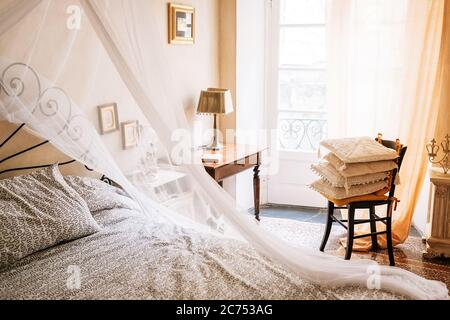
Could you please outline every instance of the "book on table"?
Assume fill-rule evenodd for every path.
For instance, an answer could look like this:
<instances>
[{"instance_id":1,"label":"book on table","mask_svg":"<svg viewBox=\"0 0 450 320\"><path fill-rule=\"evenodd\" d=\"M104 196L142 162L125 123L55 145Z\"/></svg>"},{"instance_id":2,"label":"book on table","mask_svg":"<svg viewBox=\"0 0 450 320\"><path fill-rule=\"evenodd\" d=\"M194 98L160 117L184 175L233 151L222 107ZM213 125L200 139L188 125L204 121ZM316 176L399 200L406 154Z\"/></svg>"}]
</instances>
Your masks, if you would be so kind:
<instances>
[{"instance_id":1,"label":"book on table","mask_svg":"<svg viewBox=\"0 0 450 320\"><path fill-rule=\"evenodd\" d=\"M205 163L218 163L222 160L223 156L220 154L204 154L202 157L202 161Z\"/></svg>"}]
</instances>

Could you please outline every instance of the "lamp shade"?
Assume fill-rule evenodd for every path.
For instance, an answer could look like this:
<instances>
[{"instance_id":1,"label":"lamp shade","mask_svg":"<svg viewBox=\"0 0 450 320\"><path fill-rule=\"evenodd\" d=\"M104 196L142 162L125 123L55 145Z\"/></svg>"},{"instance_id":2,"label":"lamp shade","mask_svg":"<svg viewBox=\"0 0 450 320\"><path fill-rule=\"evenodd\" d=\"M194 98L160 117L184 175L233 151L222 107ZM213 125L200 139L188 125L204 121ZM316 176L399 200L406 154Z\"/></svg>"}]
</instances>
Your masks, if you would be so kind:
<instances>
[{"instance_id":1,"label":"lamp shade","mask_svg":"<svg viewBox=\"0 0 450 320\"><path fill-rule=\"evenodd\" d=\"M231 91L227 89L220 89L210 88L207 90L202 90L200 98L197 113L202 114L228 114L234 111L233 103L232 100Z\"/></svg>"}]
</instances>

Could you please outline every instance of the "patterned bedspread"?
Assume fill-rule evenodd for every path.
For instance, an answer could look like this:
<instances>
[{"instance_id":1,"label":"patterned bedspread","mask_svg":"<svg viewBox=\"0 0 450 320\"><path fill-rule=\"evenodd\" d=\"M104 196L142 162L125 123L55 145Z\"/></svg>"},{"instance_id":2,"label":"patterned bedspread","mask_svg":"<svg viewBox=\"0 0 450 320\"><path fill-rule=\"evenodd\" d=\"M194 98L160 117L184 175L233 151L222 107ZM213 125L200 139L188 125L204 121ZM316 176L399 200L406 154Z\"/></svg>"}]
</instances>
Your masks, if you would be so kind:
<instances>
[{"instance_id":1,"label":"patterned bedspread","mask_svg":"<svg viewBox=\"0 0 450 320\"><path fill-rule=\"evenodd\" d=\"M364 288L323 288L301 279L283 268L258 254L248 245L239 241L220 238L165 223L150 223L136 210L121 208L96 212L94 217L103 229L99 233L45 250L25 258L11 268L0 272L0 299L7 299L393 299L397 297L385 292L369 290Z\"/></svg>"}]
</instances>

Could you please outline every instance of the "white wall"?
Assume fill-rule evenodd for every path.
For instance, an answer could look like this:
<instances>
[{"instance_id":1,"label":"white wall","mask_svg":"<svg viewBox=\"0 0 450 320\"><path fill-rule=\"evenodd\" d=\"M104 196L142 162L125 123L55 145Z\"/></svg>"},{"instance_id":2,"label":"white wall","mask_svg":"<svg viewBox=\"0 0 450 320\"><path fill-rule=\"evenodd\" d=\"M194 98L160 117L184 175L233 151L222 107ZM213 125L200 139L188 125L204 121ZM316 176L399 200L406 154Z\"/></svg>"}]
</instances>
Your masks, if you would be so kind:
<instances>
[{"instance_id":1,"label":"white wall","mask_svg":"<svg viewBox=\"0 0 450 320\"><path fill-rule=\"evenodd\" d=\"M265 122L266 111L265 104L265 61L266 19L266 0L237 0L237 27L236 64L237 76L236 119L236 126L238 131L237 142L245 144L253 144L257 143L258 136L250 136L245 134L246 131L259 132ZM238 176L236 180L236 200L239 206L246 209L253 207L253 173L249 171ZM266 184L262 180L262 195L265 195L264 187ZM244 134L240 134L242 129Z\"/></svg>"},{"instance_id":2,"label":"white wall","mask_svg":"<svg viewBox=\"0 0 450 320\"><path fill-rule=\"evenodd\" d=\"M220 78L220 87L230 89L233 97L233 103L236 109L237 105L236 100L237 96L236 89L236 45L236 12L237 8L236 0L219 0L219 66L220 70L219 74ZM227 137L226 131L230 129L234 130L236 127L236 111L234 112L220 117L220 128L222 131L224 142L229 143L234 143L235 141L234 137ZM236 198L236 177L231 177L224 180L223 186L225 191L233 197Z\"/></svg>"},{"instance_id":3,"label":"white wall","mask_svg":"<svg viewBox=\"0 0 450 320\"><path fill-rule=\"evenodd\" d=\"M93 124L98 128L97 106L105 103L118 102L119 121L124 121L137 119L146 124L144 116L134 101L88 22L82 20L81 29L77 36L66 28L67 8L74 1L66 0L59 0L51 2L38 42L33 42L45 11L45 6L39 7L0 39L0 56L5 56L14 61L29 61L29 64L49 79L58 79L57 84L66 90L72 98L84 111ZM166 38L160 42L155 41L154 49L163 51L168 60L169 70L177 84L175 94L179 96L186 114L193 127L200 130L210 125L211 119L197 117L195 114L198 98L202 88L218 86L219 80L218 0L189 0L184 3L195 6L197 14L197 25L196 42L193 46L169 45ZM138 160L137 149L123 151L120 132L115 132L101 137L119 164L125 172L133 170ZM167 0L154 0L153 8L160 16L160 30L167 30ZM63 70L59 70L59 66L65 58L67 62ZM33 59L29 59L33 50Z\"/></svg>"}]
</instances>

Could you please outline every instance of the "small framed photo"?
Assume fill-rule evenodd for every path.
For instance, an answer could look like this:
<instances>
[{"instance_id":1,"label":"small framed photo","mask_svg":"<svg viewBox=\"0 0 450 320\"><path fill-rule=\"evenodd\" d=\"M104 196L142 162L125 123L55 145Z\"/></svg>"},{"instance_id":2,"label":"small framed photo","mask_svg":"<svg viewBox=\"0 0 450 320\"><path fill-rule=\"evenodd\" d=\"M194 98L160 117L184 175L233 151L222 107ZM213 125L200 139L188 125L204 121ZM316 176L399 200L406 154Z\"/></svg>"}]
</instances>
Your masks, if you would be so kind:
<instances>
[{"instance_id":1,"label":"small framed photo","mask_svg":"<svg viewBox=\"0 0 450 320\"><path fill-rule=\"evenodd\" d=\"M98 105L98 110L99 122L101 134L105 134L117 131L120 129L118 116L117 105L116 103L111 103L99 106Z\"/></svg>"},{"instance_id":2,"label":"small framed photo","mask_svg":"<svg viewBox=\"0 0 450 320\"><path fill-rule=\"evenodd\" d=\"M195 8L190 6L173 4L169 2L169 44L194 44L195 40Z\"/></svg>"},{"instance_id":3,"label":"small framed photo","mask_svg":"<svg viewBox=\"0 0 450 320\"><path fill-rule=\"evenodd\" d=\"M125 150L130 149L137 146L139 143L140 136L139 123L136 119L136 121L130 121L121 123L123 149Z\"/></svg>"}]
</instances>

